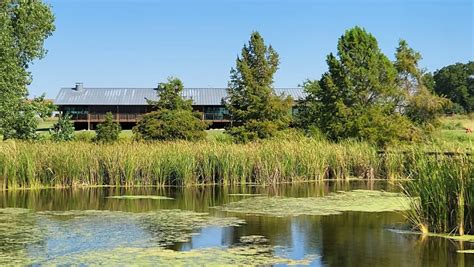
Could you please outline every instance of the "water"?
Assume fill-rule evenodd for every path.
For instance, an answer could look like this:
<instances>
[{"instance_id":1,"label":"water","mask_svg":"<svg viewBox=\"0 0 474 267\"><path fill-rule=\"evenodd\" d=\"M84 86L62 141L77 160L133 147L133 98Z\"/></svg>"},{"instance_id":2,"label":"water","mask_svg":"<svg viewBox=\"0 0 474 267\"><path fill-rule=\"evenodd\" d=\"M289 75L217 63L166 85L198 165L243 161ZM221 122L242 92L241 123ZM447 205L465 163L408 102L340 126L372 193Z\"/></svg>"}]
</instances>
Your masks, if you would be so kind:
<instances>
[{"instance_id":1,"label":"water","mask_svg":"<svg viewBox=\"0 0 474 267\"><path fill-rule=\"evenodd\" d=\"M41 259L53 259L64 256L75 256L94 251L110 250L119 247L148 247L159 246L156 236L166 229L132 218L131 214L138 214L165 209L177 209L208 213L212 217L232 216L245 220L246 224L238 226L219 227L215 226L201 228L185 242L174 242L164 247L178 251L192 251L197 249L233 247L241 243L240 238L244 236L256 235L263 236L267 239L273 255L294 259L303 259L309 255L310 265L317 266L474 266L474 256L455 252L460 249L474 249L471 243L453 241L441 238L423 238L418 235L398 233L390 229L401 226L405 221L399 212L345 212L339 215L286 217L256 216L241 214L230 214L217 210L212 207L239 200L247 196L232 196L228 194L254 193L275 196L302 197L324 196L330 192L357 189L381 189L391 191L397 190L389 184L380 182L352 182L350 183L310 183L264 187L237 187L161 188L108 188L49 190L0 192L0 208L25 208L34 211L32 217L44 211L68 211L103 210L127 212L112 217L88 215L51 217L40 215L31 220L31 227L42 229L41 241L26 239L25 244L11 245L7 239L12 237L0 233L0 249L4 254L34 259L29 263L42 263ZM131 200L111 199L106 197L115 195L155 195L172 197L174 200L153 200L149 199Z\"/></svg>"}]
</instances>

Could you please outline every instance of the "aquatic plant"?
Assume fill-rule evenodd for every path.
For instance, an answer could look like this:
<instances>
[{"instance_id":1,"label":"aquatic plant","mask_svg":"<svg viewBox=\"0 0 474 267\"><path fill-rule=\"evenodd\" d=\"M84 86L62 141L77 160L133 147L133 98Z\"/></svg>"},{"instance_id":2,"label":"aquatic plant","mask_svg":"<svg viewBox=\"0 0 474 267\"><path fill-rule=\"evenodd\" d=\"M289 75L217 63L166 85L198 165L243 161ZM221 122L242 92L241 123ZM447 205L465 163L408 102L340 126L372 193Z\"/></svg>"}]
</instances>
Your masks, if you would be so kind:
<instances>
[{"instance_id":1,"label":"aquatic plant","mask_svg":"<svg viewBox=\"0 0 474 267\"><path fill-rule=\"evenodd\" d=\"M302 259L298 260L288 258L275 255L273 246L258 244L243 244L227 248L211 248L193 249L189 251L176 251L159 247L145 248L138 248L130 247L107 250L93 251L77 255L73 254L43 261L42 264L51 265L113 265L168 266L264 266L277 264L292 265L309 265L317 256L313 255L309 255Z\"/></svg>"},{"instance_id":2,"label":"aquatic plant","mask_svg":"<svg viewBox=\"0 0 474 267\"><path fill-rule=\"evenodd\" d=\"M355 191L333 193L323 197L296 198L286 197L260 197L246 198L236 202L232 202L222 206L218 206L214 208L227 212L273 216L283 217L286 216L312 215L332 215L347 211L375 212L392 211L401 211L409 208L409 200L397 193L367 190L353 190Z\"/></svg>"},{"instance_id":3,"label":"aquatic plant","mask_svg":"<svg viewBox=\"0 0 474 267\"><path fill-rule=\"evenodd\" d=\"M119 196L109 196L106 198L114 199L133 200L149 199L156 200L170 200L174 199L169 197L163 196L144 195L123 195Z\"/></svg>"},{"instance_id":4,"label":"aquatic plant","mask_svg":"<svg viewBox=\"0 0 474 267\"><path fill-rule=\"evenodd\" d=\"M277 139L245 144L231 144L206 141L198 142L124 142L113 144L95 144L80 142L54 143L49 142L33 143L9 141L0 143L0 186L6 189L48 187L111 186L176 185L219 184L259 184L263 185L307 181L321 181L325 179L348 180L357 177L367 179L393 179L413 177L413 167L427 157L434 157L423 152L436 149L429 146L402 147L381 152L367 143L348 141L337 144L300 137L293 140Z\"/></svg>"},{"instance_id":5,"label":"aquatic plant","mask_svg":"<svg viewBox=\"0 0 474 267\"><path fill-rule=\"evenodd\" d=\"M10 208L0 209L0 265L62 264L72 264L66 259L75 260L75 264L82 263L81 257L100 252L103 257L114 257L120 254L106 254L115 249L123 249L126 255L127 249L148 251L169 252L164 248L179 242L186 242L201 229L205 227L225 227L242 225L244 221L234 217L212 217L207 214L181 210L160 210L142 213L125 212L102 210L90 210L50 211L34 212L26 209ZM58 244L64 244L68 240L75 240L67 247ZM47 258L45 258L43 246L47 246ZM123 236L124 227L128 230L129 235ZM156 254L151 254L153 260L158 260ZM133 254L129 254L130 260Z\"/></svg>"},{"instance_id":6,"label":"aquatic plant","mask_svg":"<svg viewBox=\"0 0 474 267\"><path fill-rule=\"evenodd\" d=\"M0 210L0 265L4 266L7 265L25 265L29 263L25 247L28 245L34 245L42 242L44 235L44 233L41 228L36 226L34 214L30 211L26 209L16 208L5 208Z\"/></svg>"},{"instance_id":7,"label":"aquatic plant","mask_svg":"<svg viewBox=\"0 0 474 267\"><path fill-rule=\"evenodd\" d=\"M437 233L449 233L462 235L466 233L473 233L474 229L474 159L471 155L459 155L449 156L439 155L431 157L418 157L416 164L412 164L412 173L413 180L401 183L404 193L409 197L415 200L411 202L411 209L406 212L407 217L414 228L424 233L432 232Z\"/></svg>"}]
</instances>

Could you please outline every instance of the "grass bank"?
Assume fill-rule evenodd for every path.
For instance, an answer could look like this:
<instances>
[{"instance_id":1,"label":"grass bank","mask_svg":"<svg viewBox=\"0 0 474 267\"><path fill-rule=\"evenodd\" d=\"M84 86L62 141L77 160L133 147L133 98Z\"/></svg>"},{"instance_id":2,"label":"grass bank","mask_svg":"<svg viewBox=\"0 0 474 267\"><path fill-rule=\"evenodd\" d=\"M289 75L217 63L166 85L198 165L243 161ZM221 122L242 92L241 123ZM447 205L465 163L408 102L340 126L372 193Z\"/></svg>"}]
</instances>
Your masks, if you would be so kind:
<instances>
[{"instance_id":1,"label":"grass bank","mask_svg":"<svg viewBox=\"0 0 474 267\"><path fill-rule=\"evenodd\" d=\"M206 141L196 143L186 142L157 142L153 143L121 142L114 144L97 144L82 142L55 143L49 142L37 142L33 143L12 141L0 142L0 186L5 189L51 187L84 186L105 186L178 185L217 184L269 184L332 179L348 179L355 177L370 179L378 178L385 179L410 178L417 164L425 158L432 158L436 156L423 154L426 149L441 151L445 148L423 147L402 147L404 154L397 150L392 153L380 154L377 148L361 142L345 142L337 144L305 138L298 138L295 140L279 139L247 144L232 144L220 142Z\"/></svg>"}]
</instances>

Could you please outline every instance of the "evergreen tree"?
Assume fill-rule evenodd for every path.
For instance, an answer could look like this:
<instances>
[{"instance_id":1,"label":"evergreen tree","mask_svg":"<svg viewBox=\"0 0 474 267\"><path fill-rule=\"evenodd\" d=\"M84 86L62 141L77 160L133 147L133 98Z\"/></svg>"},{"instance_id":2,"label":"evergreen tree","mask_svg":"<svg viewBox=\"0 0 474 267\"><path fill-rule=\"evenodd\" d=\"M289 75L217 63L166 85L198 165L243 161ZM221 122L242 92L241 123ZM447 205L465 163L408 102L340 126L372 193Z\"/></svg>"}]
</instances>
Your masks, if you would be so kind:
<instances>
[{"instance_id":1,"label":"evergreen tree","mask_svg":"<svg viewBox=\"0 0 474 267\"><path fill-rule=\"evenodd\" d=\"M121 127L119 123L115 122L113 119L113 115L111 112L107 112L109 113L106 113L105 121L104 122L97 125L95 141L100 142L113 142L117 140L121 131Z\"/></svg>"},{"instance_id":2,"label":"evergreen tree","mask_svg":"<svg viewBox=\"0 0 474 267\"><path fill-rule=\"evenodd\" d=\"M331 53L327 58L327 62L329 69L318 82L306 82L305 87L308 97L301 107L302 111L300 116L308 116L299 120L308 122L303 127L308 128L312 126L319 128L329 139L336 140L351 138L367 140L374 143L383 144L399 139L408 139L410 135L410 121L396 111L397 100L401 94L396 82L397 72L390 60L380 51L375 37L360 27L355 27L346 31L344 35L339 39L337 49L337 57Z\"/></svg>"},{"instance_id":3,"label":"evergreen tree","mask_svg":"<svg viewBox=\"0 0 474 267\"><path fill-rule=\"evenodd\" d=\"M201 113L192 111L192 104L191 100L186 100L182 98L183 84L178 78L169 78L167 83L161 83L158 87L158 91L159 101L148 101L154 106L156 110L145 115L137 124L133 129L135 136L140 139L151 140L199 140L205 138L206 134L207 123L200 119Z\"/></svg>"},{"instance_id":4,"label":"evergreen tree","mask_svg":"<svg viewBox=\"0 0 474 267\"><path fill-rule=\"evenodd\" d=\"M278 69L279 57L276 51L270 46L266 46L262 37L258 32L253 32L248 45L244 45L240 56L236 61L236 67L231 69L231 75L228 87L228 97L226 105L232 117L233 126L227 131L238 140L245 141L261 138L266 138L274 135L276 131L287 128L291 120L290 111L292 103L291 97L288 97L276 95L273 89L273 76Z\"/></svg>"},{"instance_id":5,"label":"evergreen tree","mask_svg":"<svg viewBox=\"0 0 474 267\"><path fill-rule=\"evenodd\" d=\"M59 119L58 121L53 127L51 138L54 141L70 141L74 139L74 126L71 120L71 115L67 114L63 114Z\"/></svg>"},{"instance_id":6,"label":"evergreen tree","mask_svg":"<svg viewBox=\"0 0 474 267\"><path fill-rule=\"evenodd\" d=\"M31 76L27 69L33 60L42 58L45 54L45 50L43 47L43 42L54 30L53 22L54 18L49 6L37 0L27 1L5 0L7 1L0 1L0 134L3 134L4 138L11 138L30 139L36 137L36 130L37 122L35 118L37 112L34 111L35 106L30 103L26 98L28 94L27 89L27 85L31 83Z\"/></svg>"}]
</instances>

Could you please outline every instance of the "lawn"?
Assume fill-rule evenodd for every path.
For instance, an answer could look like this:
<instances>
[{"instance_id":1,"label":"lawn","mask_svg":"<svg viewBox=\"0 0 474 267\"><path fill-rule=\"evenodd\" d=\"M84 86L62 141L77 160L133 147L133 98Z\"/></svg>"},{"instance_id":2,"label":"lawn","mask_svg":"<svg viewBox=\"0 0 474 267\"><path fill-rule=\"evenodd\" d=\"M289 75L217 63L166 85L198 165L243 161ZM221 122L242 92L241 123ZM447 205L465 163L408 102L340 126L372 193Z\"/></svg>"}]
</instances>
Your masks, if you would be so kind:
<instances>
[{"instance_id":1,"label":"lawn","mask_svg":"<svg viewBox=\"0 0 474 267\"><path fill-rule=\"evenodd\" d=\"M466 128L474 130L474 113L469 115L462 115L446 116L441 119L442 124L441 128L439 132L435 134L435 138L447 142L452 142L470 144L470 145L474 144L474 133L466 133Z\"/></svg>"}]
</instances>

